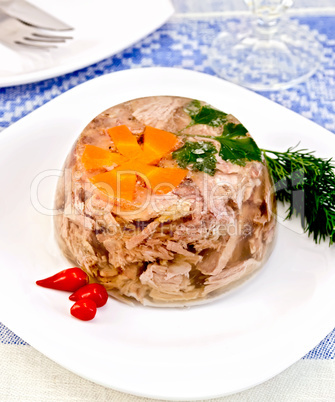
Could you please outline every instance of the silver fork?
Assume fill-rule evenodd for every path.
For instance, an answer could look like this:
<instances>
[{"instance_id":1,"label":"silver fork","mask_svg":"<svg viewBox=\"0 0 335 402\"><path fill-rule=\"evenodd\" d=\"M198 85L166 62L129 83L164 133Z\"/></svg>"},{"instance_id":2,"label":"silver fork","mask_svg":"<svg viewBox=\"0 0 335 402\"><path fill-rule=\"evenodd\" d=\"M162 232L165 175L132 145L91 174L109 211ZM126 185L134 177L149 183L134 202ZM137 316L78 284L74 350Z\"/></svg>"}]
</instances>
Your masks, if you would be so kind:
<instances>
[{"instance_id":1,"label":"silver fork","mask_svg":"<svg viewBox=\"0 0 335 402\"><path fill-rule=\"evenodd\" d=\"M68 40L73 38L72 36L56 35L44 33L42 29L30 26L0 11L0 42L10 46L17 45L33 48L44 49L56 48L58 44L64 43Z\"/></svg>"}]
</instances>

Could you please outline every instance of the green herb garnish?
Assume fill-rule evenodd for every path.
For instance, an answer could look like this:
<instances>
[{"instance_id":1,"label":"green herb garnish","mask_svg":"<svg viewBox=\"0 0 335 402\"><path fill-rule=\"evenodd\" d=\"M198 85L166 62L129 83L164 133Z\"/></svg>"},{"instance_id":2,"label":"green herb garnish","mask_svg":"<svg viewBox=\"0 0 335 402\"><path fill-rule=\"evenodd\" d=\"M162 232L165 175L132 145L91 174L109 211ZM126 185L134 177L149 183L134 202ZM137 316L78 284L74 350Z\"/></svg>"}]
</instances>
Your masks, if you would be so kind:
<instances>
[{"instance_id":1,"label":"green herb garnish","mask_svg":"<svg viewBox=\"0 0 335 402\"><path fill-rule=\"evenodd\" d=\"M220 145L219 155L225 160L229 160L233 163L244 166L246 162L252 160L261 161L261 153L255 141L249 136L247 136L247 129L241 124L228 123L227 114L208 105L201 105L201 101L193 100L184 108L185 112L191 117L192 121L186 128L190 127L197 124L202 124L214 127L222 127L222 134L218 136L197 135L197 137L202 137L218 141ZM174 156L180 166L185 167L192 164L192 169L196 170L205 171L195 163L191 157L189 163L185 162L189 159L189 149L184 149L183 153L179 155L178 159ZM210 170L214 174L216 162L213 155L211 155ZM203 143L198 149L199 153L201 149L205 152ZM188 136L188 134L181 133L181 135Z\"/></svg>"},{"instance_id":2,"label":"green herb garnish","mask_svg":"<svg viewBox=\"0 0 335 402\"><path fill-rule=\"evenodd\" d=\"M285 201L289 203L286 220L290 218L294 215L300 216L301 220L302 226L308 235L312 235L315 242L317 243L328 238L331 246L335 241L335 166L332 159L325 159L314 156L312 152L304 150L293 151L293 148L289 148L286 152L278 152L267 150L262 150L265 159L271 175L275 184L276 198L281 201ZM275 155L271 158L269 154Z\"/></svg>"},{"instance_id":3,"label":"green herb garnish","mask_svg":"<svg viewBox=\"0 0 335 402\"><path fill-rule=\"evenodd\" d=\"M193 100L184 110L188 113L192 120L188 127L198 124L203 124L208 125L214 127L218 127L223 125L227 120L227 114L219 110L213 108L207 105L202 106L198 100Z\"/></svg>"},{"instance_id":4,"label":"green herb garnish","mask_svg":"<svg viewBox=\"0 0 335 402\"><path fill-rule=\"evenodd\" d=\"M247 131L245 127L241 124L227 123L223 128L223 132L220 136L214 137L221 145L219 154L224 160L228 160L236 164L240 165L245 166L246 161L261 161L261 152L254 140L250 137L246 135Z\"/></svg>"},{"instance_id":5,"label":"green herb garnish","mask_svg":"<svg viewBox=\"0 0 335 402\"><path fill-rule=\"evenodd\" d=\"M210 142L201 141L199 142L192 142L186 141L182 147L172 153L172 157L177 160L178 165L182 168L186 168L187 166L191 166L192 170L197 171L201 171L210 175L214 175L216 169L216 165L217 161L215 155L218 152L214 145Z\"/></svg>"}]
</instances>

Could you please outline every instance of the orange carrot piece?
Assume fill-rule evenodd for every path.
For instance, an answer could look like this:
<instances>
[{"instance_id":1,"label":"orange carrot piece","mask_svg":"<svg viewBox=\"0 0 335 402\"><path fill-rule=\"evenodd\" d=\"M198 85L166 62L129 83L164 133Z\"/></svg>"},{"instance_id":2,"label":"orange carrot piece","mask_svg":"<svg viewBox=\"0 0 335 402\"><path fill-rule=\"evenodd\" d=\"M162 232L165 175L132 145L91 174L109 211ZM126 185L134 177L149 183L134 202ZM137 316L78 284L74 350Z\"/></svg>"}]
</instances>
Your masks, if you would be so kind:
<instances>
[{"instance_id":1,"label":"orange carrot piece","mask_svg":"<svg viewBox=\"0 0 335 402\"><path fill-rule=\"evenodd\" d=\"M114 165L119 165L126 162L127 158L117 153L113 153L109 151L99 147L93 145L87 144L84 151L81 159L84 166L86 170L90 170L97 169Z\"/></svg>"},{"instance_id":2,"label":"orange carrot piece","mask_svg":"<svg viewBox=\"0 0 335 402\"><path fill-rule=\"evenodd\" d=\"M97 188L106 193L114 198L123 199L129 201L133 201L137 176L132 173L126 173L120 172L115 169L111 170L111 171L99 174L89 179Z\"/></svg>"},{"instance_id":3,"label":"orange carrot piece","mask_svg":"<svg viewBox=\"0 0 335 402\"><path fill-rule=\"evenodd\" d=\"M119 125L121 126L116 126L108 129L107 131L114 143L118 150L118 152L128 158L134 158L141 154L142 154L142 150L135 137L126 125Z\"/></svg>"},{"instance_id":4,"label":"orange carrot piece","mask_svg":"<svg viewBox=\"0 0 335 402\"><path fill-rule=\"evenodd\" d=\"M144 162L149 164L156 163L164 156L170 152L175 148L179 141L177 136L169 132L152 127L146 125L144 135L143 155L140 160Z\"/></svg>"},{"instance_id":5,"label":"orange carrot piece","mask_svg":"<svg viewBox=\"0 0 335 402\"><path fill-rule=\"evenodd\" d=\"M187 175L188 171L183 169L177 168L163 168L145 164L139 161L133 160L121 165L113 170L132 174L130 173L136 174L143 178L147 186L152 189L155 193L160 194L165 194L171 191L180 184L180 183Z\"/></svg>"},{"instance_id":6,"label":"orange carrot piece","mask_svg":"<svg viewBox=\"0 0 335 402\"><path fill-rule=\"evenodd\" d=\"M158 168L154 166L148 165L137 160L131 160L117 167L115 170L126 173L131 173L136 174L144 179L147 184L148 182L148 177L152 170L157 169L159 169Z\"/></svg>"},{"instance_id":7,"label":"orange carrot piece","mask_svg":"<svg viewBox=\"0 0 335 402\"><path fill-rule=\"evenodd\" d=\"M185 178L188 173L188 170L177 168L165 168L157 167L148 173L148 178L153 192L157 194L165 194L171 191L181 183L181 181Z\"/></svg>"}]
</instances>

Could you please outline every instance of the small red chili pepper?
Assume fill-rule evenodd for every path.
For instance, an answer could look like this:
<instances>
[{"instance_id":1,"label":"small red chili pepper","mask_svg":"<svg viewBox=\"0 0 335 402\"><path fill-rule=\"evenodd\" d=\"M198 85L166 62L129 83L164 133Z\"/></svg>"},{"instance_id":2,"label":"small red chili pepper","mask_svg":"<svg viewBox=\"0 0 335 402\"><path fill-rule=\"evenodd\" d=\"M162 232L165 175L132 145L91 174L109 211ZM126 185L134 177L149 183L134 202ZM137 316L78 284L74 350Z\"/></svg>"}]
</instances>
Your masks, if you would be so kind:
<instances>
[{"instance_id":1,"label":"small red chili pepper","mask_svg":"<svg viewBox=\"0 0 335 402\"><path fill-rule=\"evenodd\" d=\"M93 300L96 304L97 307L101 307L105 305L107 302L108 298L108 294L104 286L100 284L94 283L92 283L87 285L80 288L71 295L70 294L69 299L72 301L77 301L83 299L89 299Z\"/></svg>"},{"instance_id":2,"label":"small red chili pepper","mask_svg":"<svg viewBox=\"0 0 335 402\"><path fill-rule=\"evenodd\" d=\"M45 279L36 281L36 284L43 287L48 288L60 290L73 292L85 285L89 282L89 278L87 274L81 269L77 267L73 267L75 268L70 268L62 271L52 276Z\"/></svg>"},{"instance_id":3,"label":"small red chili pepper","mask_svg":"<svg viewBox=\"0 0 335 402\"><path fill-rule=\"evenodd\" d=\"M89 299L81 299L76 302L70 309L71 315L81 320L86 321L92 320L95 316L96 315L97 307L94 301Z\"/></svg>"}]
</instances>

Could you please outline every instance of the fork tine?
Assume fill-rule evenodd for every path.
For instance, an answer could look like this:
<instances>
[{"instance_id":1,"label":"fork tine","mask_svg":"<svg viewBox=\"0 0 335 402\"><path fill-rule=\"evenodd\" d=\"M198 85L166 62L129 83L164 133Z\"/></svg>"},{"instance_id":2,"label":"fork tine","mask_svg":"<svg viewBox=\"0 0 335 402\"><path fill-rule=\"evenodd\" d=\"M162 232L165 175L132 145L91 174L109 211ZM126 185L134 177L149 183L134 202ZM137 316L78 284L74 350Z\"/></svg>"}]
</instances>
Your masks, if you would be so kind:
<instances>
[{"instance_id":1,"label":"fork tine","mask_svg":"<svg viewBox=\"0 0 335 402\"><path fill-rule=\"evenodd\" d=\"M65 43L67 39L72 39L69 37L56 36L40 34L36 33L32 33L30 36L26 36L22 38L25 40L26 40L34 42L55 43Z\"/></svg>"},{"instance_id":2,"label":"fork tine","mask_svg":"<svg viewBox=\"0 0 335 402\"><path fill-rule=\"evenodd\" d=\"M39 29L43 29L51 31L60 32L66 31L70 31L74 30L74 28L69 26L70 27L64 28L55 28L44 26L39 25L31 23L30 23L19 18L16 19L21 22L23 24L27 26L32 27Z\"/></svg>"},{"instance_id":3,"label":"fork tine","mask_svg":"<svg viewBox=\"0 0 335 402\"><path fill-rule=\"evenodd\" d=\"M22 40L37 43L46 43L46 44L50 43L54 44L61 43L65 43L65 40L58 39L54 39L38 38L27 37L23 37Z\"/></svg>"},{"instance_id":4,"label":"fork tine","mask_svg":"<svg viewBox=\"0 0 335 402\"><path fill-rule=\"evenodd\" d=\"M50 35L42 33L33 32L29 36L25 36L21 38L22 39L18 41L15 43L19 44L32 47L45 48L57 48L56 44L63 43L64 43L69 39L73 39L73 37L69 36L54 35Z\"/></svg>"},{"instance_id":5,"label":"fork tine","mask_svg":"<svg viewBox=\"0 0 335 402\"><path fill-rule=\"evenodd\" d=\"M33 33L32 36L43 39L52 40L50 41L56 40L61 40L63 41L73 39L73 37L72 36L56 35L50 35L38 33Z\"/></svg>"},{"instance_id":6,"label":"fork tine","mask_svg":"<svg viewBox=\"0 0 335 402\"><path fill-rule=\"evenodd\" d=\"M44 45L32 43L28 43L21 41L15 41L14 43L18 45L27 47L31 48L48 50L53 48L57 48L57 46L53 45Z\"/></svg>"}]
</instances>

